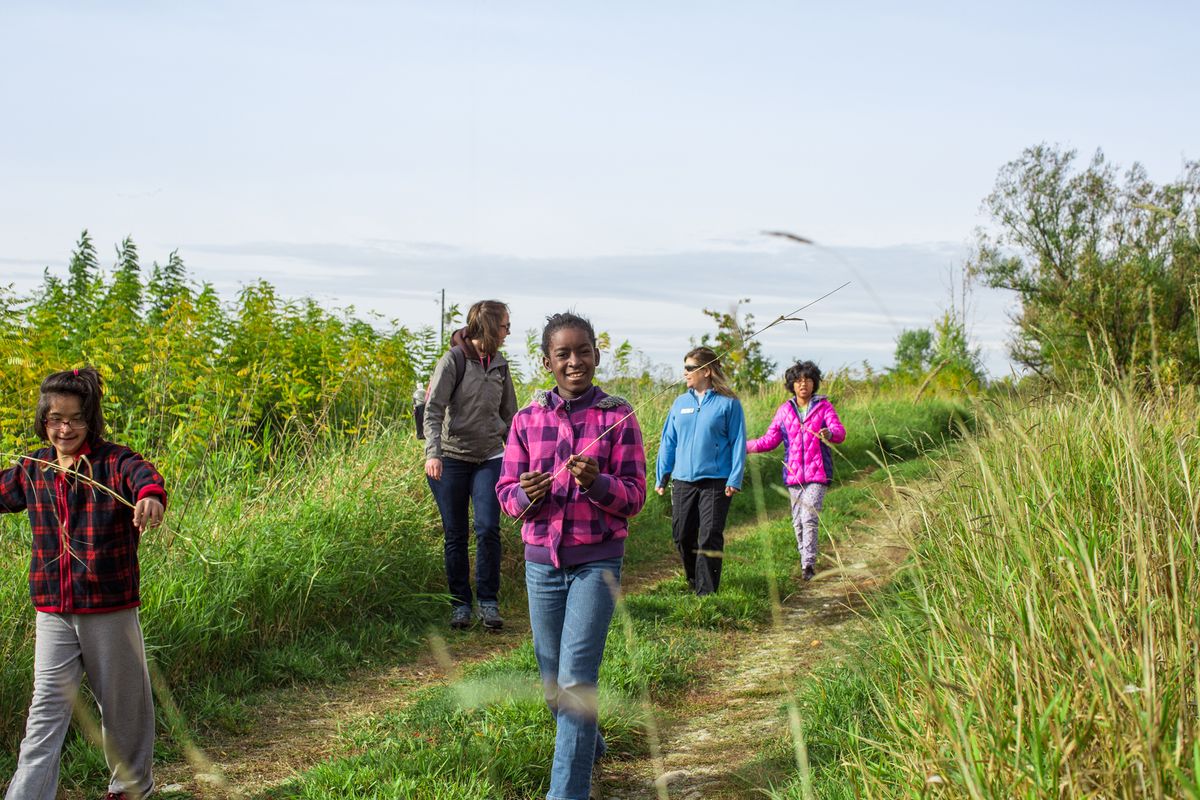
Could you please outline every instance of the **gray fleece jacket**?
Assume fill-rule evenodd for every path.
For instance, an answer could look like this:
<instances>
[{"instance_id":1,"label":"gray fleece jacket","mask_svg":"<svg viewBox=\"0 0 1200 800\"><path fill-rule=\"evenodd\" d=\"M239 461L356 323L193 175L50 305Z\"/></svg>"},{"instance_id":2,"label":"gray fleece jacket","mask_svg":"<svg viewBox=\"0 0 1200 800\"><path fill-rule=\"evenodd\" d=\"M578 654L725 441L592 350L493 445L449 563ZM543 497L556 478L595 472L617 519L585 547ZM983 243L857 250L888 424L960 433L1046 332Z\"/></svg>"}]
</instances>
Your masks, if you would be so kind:
<instances>
[{"instance_id":1,"label":"gray fleece jacket","mask_svg":"<svg viewBox=\"0 0 1200 800\"><path fill-rule=\"evenodd\" d=\"M425 449L426 458L451 458L477 463L502 454L510 425L517 409L515 390L507 363L502 354L480 357L461 329L452 336L451 343L462 347L466 356L462 381L454 393L456 374L453 355L448 351L439 359L432 376L424 417Z\"/></svg>"}]
</instances>

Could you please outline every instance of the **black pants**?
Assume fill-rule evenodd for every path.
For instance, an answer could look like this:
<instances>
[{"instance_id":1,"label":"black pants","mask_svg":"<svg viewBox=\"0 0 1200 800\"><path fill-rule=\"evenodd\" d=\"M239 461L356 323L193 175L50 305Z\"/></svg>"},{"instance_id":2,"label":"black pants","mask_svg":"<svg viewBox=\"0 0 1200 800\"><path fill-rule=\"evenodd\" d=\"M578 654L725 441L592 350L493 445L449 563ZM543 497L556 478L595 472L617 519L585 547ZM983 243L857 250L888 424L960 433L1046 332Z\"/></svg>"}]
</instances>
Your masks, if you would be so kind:
<instances>
[{"instance_id":1,"label":"black pants","mask_svg":"<svg viewBox=\"0 0 1200 800\"><path fill-rule=\"evenodd\" d=\"M671 480L672 504L672 531L674 542L681 558L689 585L699 596L718 591L723 560L720 555L724 545L724 530L731 499L725 495L726 479L706 479L694 482Z\"/></svg>"}]
</instances>

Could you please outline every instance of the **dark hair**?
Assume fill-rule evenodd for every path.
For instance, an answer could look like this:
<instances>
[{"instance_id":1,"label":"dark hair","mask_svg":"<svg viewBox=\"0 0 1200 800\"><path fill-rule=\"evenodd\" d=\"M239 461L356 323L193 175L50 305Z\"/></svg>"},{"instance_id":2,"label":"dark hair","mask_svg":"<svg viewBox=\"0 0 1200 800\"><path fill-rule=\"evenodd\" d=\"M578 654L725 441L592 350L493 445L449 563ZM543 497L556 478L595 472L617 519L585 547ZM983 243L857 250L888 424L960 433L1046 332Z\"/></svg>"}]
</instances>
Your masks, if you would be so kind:
<instances>
[{"instance_id":1,"label":"dark hair","mask_svg":"<svg viewBox=\"0 0 1200 800\"><path fill-rule=\"evenodd\" d=\"M596 334L590 321L583 317L569 311L547 316L547 323L543 330L541 348L544 355L549 356L550 348L550 341L553 334L559 330L567 328L575 328L586 332L593 347L596 347Z\"/></svg>"},{"instance_id":2,"label":"dark hair","mask_svg":"<svg viewBox=\"0 0 1200 800\"><path fill-rule=\"evenodd\" d=\"M794 393L794 382L803 377L810 378L813 382L813 394L817 394L821 381L821 372L818 366L810 360L797 362L786 371L784 379L784 385L789 395Z\"/></svg>"},{"instance_id":3,"label":"dark hair","mask_svg":"<svg viewBox=\"0 0 1200 800\"><path fill-rule=\"evenodd\" d=\"M466 338L480 341L482 351L486 354L494 354L499 350L501 339L501 322L505 314L509 313L508 305L496 300L482 300L472 305L467 313L466 322Z\"/></svg>"},{"instance_id":4,"label":"dark hair","mask_svg":"<svg viewBox=\"0 0 1200 800\"><path fill-rule=\"evenodd\" d=\"M103 390L103 381L98 371L94 367L88 366L83 368L53 373L44 379L40 387L40 393L34 421L34 431L41 440L49 441L46 425L46 419L49 409L51 397L55 395L74 395L80 399L84 419L87 423L88 441L94 441L106 432L106 426L101 405Z\"/></svg>"}]
</instances>

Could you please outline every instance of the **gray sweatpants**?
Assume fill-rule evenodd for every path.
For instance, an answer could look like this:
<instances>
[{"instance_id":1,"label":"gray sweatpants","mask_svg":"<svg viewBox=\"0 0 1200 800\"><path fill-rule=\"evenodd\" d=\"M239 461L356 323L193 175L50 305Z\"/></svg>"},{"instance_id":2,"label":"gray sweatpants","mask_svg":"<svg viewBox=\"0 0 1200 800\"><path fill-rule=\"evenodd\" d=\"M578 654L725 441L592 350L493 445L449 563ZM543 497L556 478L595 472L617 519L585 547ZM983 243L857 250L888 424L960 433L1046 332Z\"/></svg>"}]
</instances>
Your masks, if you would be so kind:
<instances>
[{"instance_id":1,"label":"gray sweatpants","mask_svg":"<svg viewBox=\"0 0 1200 800\"><path fill-rule=\"evenodd\" d=\"M801 558L802 566L814 566L818 553L818 515L822 507L827 488L825 484L813 482L795 486L788 486L791 502L792 519Z\"/></svg>"},{"instance_id":2,"label":"gray sweatpants","mask_svg":"<svg viewBox=\"0 0 1200 800\"><path fill-rule=\"evenodd\" d=\"M62 746L72 717L73 707L84 672L99 705L105 757L111 772L108 792L127 792L131 798L142 798L153 790L152 766L154 731L153 701L137 608L113 612L88 614L60 614L37 612L33 696L15 773L6 794L6 800L55 800Z\"/></svg>"}]
</instances>

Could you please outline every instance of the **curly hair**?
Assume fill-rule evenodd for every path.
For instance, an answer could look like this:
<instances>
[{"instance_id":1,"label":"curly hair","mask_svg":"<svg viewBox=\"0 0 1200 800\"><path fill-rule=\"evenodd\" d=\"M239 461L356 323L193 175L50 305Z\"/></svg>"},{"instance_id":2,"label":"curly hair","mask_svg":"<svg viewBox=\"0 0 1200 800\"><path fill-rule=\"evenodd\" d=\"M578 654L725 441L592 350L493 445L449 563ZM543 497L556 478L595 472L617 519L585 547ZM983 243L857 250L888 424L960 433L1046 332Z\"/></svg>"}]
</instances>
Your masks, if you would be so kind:
<instances>
[{"instance_id":1,"label":"curly hair","mask_svg":"<svg viewBox=\"0 0 1200 800\"><path fill-rule=\"evenodd\" d=\"M818 392L821 381L821 372L818 366L811 359L796 363L787 369L783 382L788 395L794 394L794 383L803 376L812 380L813 384L812 391L814 395Z\"/></svg>"}]
</instances>

